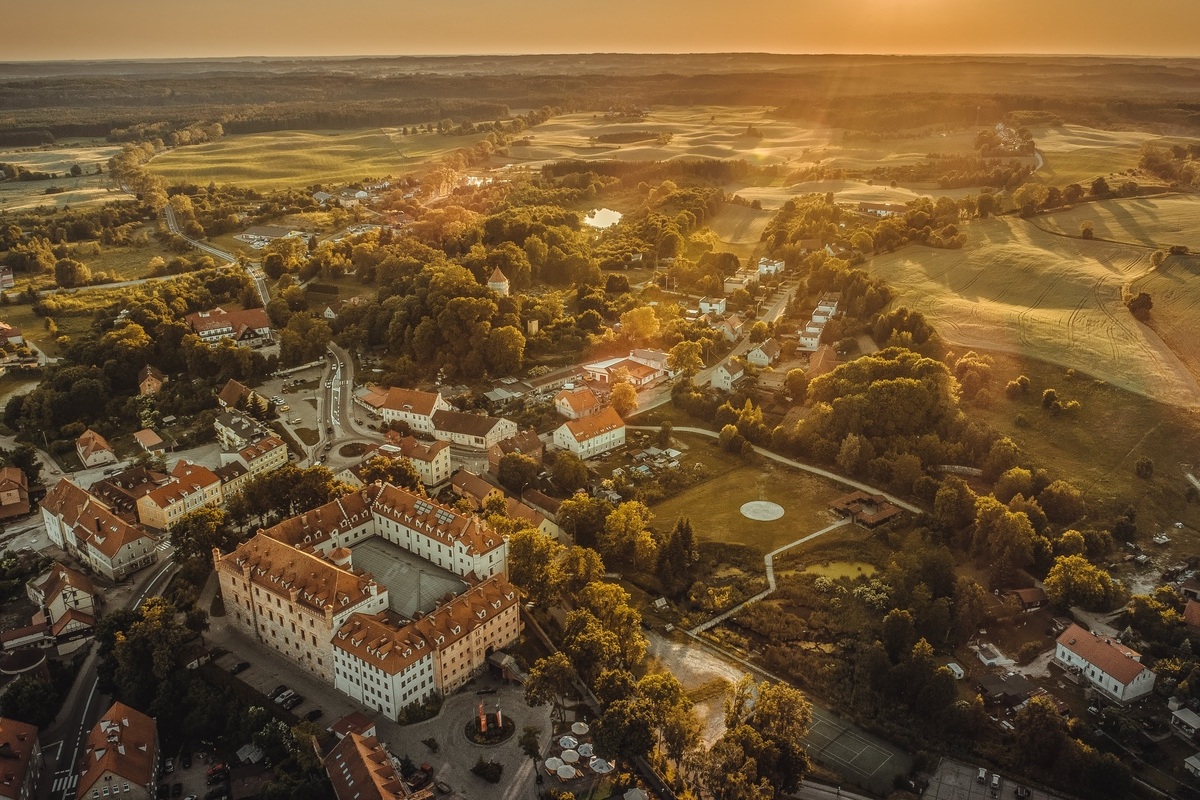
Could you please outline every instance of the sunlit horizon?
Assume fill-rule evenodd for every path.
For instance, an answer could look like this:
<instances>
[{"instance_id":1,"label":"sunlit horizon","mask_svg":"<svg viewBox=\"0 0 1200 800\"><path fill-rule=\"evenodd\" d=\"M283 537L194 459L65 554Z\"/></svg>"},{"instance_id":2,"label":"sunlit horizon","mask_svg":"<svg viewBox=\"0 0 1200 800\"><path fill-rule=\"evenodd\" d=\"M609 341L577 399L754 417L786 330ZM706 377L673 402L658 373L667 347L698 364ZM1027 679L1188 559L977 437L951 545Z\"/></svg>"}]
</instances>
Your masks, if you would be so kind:
<instances>
[{"instance_id":1,"label":"sunlit horizon","mask_svg":"<svg viewBox=\"0 0 1200 800\"><path fill-rule=\"evenodd\" d=\"M1133 16L1126 2L1115 0L1064 0L1051 4L1030 0L1013 0L1001 9L982 0L895 2L880 0L746 0L735 9L713 0L615 0L586 11L543 0L514 0L501 8L482 0L448 0L439 4L404 6L379 0L352 0L336 5L308 0L213 0L200 6L164 6L141 0L115 0L102 4L84 0L62 0L54 5L23 4L5 11L10 31L25 32L7 40L4 62L232 58L318 58L496 56L588 54L733 54L815 55L1148 57L1185 58L1200 56L1193 32L1200 24L1200 5L1182 0L1145 0Z\"/></svg>"}]
</instances>

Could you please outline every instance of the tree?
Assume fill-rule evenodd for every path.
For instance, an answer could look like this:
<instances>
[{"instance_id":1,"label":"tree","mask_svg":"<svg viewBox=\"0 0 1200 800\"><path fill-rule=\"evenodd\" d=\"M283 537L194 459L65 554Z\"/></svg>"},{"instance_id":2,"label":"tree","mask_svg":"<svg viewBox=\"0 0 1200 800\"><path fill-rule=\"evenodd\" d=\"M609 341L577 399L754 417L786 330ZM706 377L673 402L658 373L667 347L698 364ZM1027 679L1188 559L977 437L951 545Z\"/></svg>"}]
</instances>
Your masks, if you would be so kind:
<instances>
[{"instance_id":1,"label":"tree","mask_svg":"<svg viewBox=\"0 0 1200 800\"><path fill-rule=\"evenodd\" d=\"M634 343L645 343L657 336L660 328L660 323L653 307L647 306L642 306L626 312L620 317L621 332L625 338Z\"/></svg>"},{"instance_id":2,"label":"tree","mask_svg":"<svg viewBox=\"0 0 1200 800\"><path fill-rule=\"evenodd\" d=\"M484 358L490 373L499 376L511 375L520 371L523 363L526 339L519 329L513 326L503 326L490 330L484 349Z\"/></svg>"},{"instance_id":3,"label":"tree","mask_svg":"<svg viewBox=\"0 0 1200 800\"><path fill-rule=\"evenodd\" d=\"M764 342L770 335L770 330L768 325L764 321L760 320L752 324L749 334L749 339L751 343L758 344Z\"/></svg>"},{"instance_id":4,"label":"tree","mask_svg":"<svg viewBox=\"0 0 1200 800\"><path fill-rule=\"evenodd\" d=\"M1129 297L1125 302L1127 308L1134 317L1142 321L1146 321L1149 317L1153 306L1153 301L1150 295L1144 291Z\"/></svg>"},{"instance_id":5,"label":"tree","mask_svg":"<svg viewBox=\"0 0 1200 800\"><path fill-rule=\"evenodd\" d=\"M578 674L565 652L558 651L531 664L525 684L525 700L530 706L537 707L547 703L551 703L552 711L560 720L564 718L563 712L566 696L573 693Z\"/></svg>"},{"instance_id":6,"label":"tree","mask_svg":"<svg viewBox=\"0 0 1200 800\"><path fill-rule=\"evenodd\" d=\"M1081 238L1089 240L1094 238L1094 227L1092 222L1088 221L1083 221L1080 226L1080 232Z\"/></svg>"},{"instance_id":7,"label":"tree","mask_svg":"<svg viewBox=\"0 0 1200 800\"><path fill-rule=\"evenodd\" d=\"M541 756L540 743L541 729L534 726L525 726L522 731L521 735L518 742L522 750L531 760L535 762L539 761Z\"/></svg>"},{"instance_id":8,"label":"tree","mask_svg":"<svg viewBox=\"0 0 1200 800\"><path fill-rule=\"evenodd\" d=\"M1070 523L1082 517L1086 510L1086 506L1080 491L1067 481L1056 480L1044 488L1038 495L1038 501L1050 521L1063 524Z\"/></svg>"},{"instance_id":9,"label":"tree","mask_svg":"<svg viewBox=\"0 0 1200 800\"><path fill-rule=\"evenodd\" d=\"M1024 762L1044 767L1054 764L1068 739L1066 728L1062 717L1052 701L1046 695L1034 695L1017 714L1013 723L1016 744Z\"/></svg>"},{"instance_id":10,"label":"tree","mask_svg":"<svg viewBox=\"0 0 1200 800\"><path fill-rule=\"evenodd\" d=\"M670 421L665 421L661 424L656 438L656 442L659 447L663 449L670 447L672 438L673 426Z\"/></svg>"},{"instance_id":11,"label":"tree","mask_svg":"<svg viewBox=\"0 0 1200 800\"><path fill-rule=\"evenodd\" d=\"M3 696L2 708L4 716L43 728L53 721L59 709L62 699L59 692L51 680L36 674L27 674L18 678L12 683Z\"/></svg>"},{"instance_id":12,"label":"tree","mask_svg":"<svg viewBox=\"0 0 1200 800\"><path fill-rule=\"evenodd\" d=\"M1153 478L1154 464L1153 460L1147 457L1143 457L1138 459L1135 465L1135 474L1140 478L1147 480Z\"/></svg>"},{"instance_id":13,"label":"tree","mask_svg":"<svg viewBox=\"0 0 1200 800\"><path fill-rule=\"evenodd\" d=\"M628 762L648 756L654 746L654 716L650 703L640 698L617 700L607 708L595 722L594 731L596 752L610 759L619 758Z\"/></svg>"},{"instance_id":14,"label":"tree","mask_svg":"<svg viewBox=\"0 0 1200 800\"><path fill-rule=\"evenodd\" d=\"M205 506L189 512L179 519L169 532L169 537L179 559L184 560L194 557L209 559L214 548L224 550L236 544L236 538L226 525L226 512L219 508Z\"/></svg>"},{"instance_id":15,"label":"tree","mask_svg":"<svg viewBox=\"0 0 1200 800\"><path fill-rule=\"evenodd\" d=\"M370 484L379 481L403 488L420 495L425 495L425 488L420 475L411 459L402 456L394 457L379 453L367 460L361 467L360 477L364 484Z\"/></svg>"},{"instance_id":16,"label":"tree","mask_svg":"<svg viewBox=\"0 0 1200 800\"><path fill-rule=\"evenodd\" d=\"M648 529L649 522L654 518L647 506L639 501L629 501L620 504L607 518L597 543L599 552L608 560L617 561L628 564L653 563L657 554L657 544Z\"/></svg>"},{"instance_id":17,"label":"tree","mask_svg":"<svg viewBox=\"0 0 1200 800\"><path fill-rule=\"evenodd\" d=\"M1013 467L1002 474L998 480L993 490L995 497L1002 503L1009 503L1018 494L1028 496L1032 494L1033 475L1031 471L1018 467Z\"/></svg>"},{"instance_id":18,"label":"tree","mask_svg":"<svg viewBox=\"0 0 1200 800\"><path fill-rule=\"evenodd\" d=\"M806 395L808 384L809 383L807 373L802 369L796 368L788 371L784 381L784 390L787 396L791 398L796 402L803 402Z\"/></svg>"},{"instance_id":19,"label":"tree","mask_svg":"<svg viewBox=\"0 0 1200 800\"><path fill-rule=\"evenodd\" d=\"M1049 599L1058 606L1079 606L1089 610L1109 610L1120 595L1120 588L1106 571L1092 564L1081 555L1065 555L1057 557L1045 579L1044 586Z\"/></svg>"},{"instance_id":20,"label":"tree","mask_svg":"<svg viewBox=\"0 0 1200 800\"><path fill-rule=\"evenodd\" d=\"M613 510L613 505L604 498L590 496L579 491L572 497L562 502L559 511L559 524L563 530L569 532L576 544L585 547L592 547L604 528L606 519ZM562 458L564 454L560 452L558 459Z\"/></svg>"},{"instance_id":21,"label":"tree","mask_svg":"<svg viewBox=\"0 0 1200 800\"><path fill-rule=\"evenodd\" d=\"M84 263L68 258L64 258L57 261L54 266L55 280L58 286L65 288L73 288L87 285L91 281L92 275L90 270Z\"/></svg>"},{"instance_id":22,"label":"tree","mask_svg":"<svg viewBox=\"0 0 1200 800\"><path fill-rule=\"evenodd\" d=\"M703 348L700 343L685 340L672 347L668 353L668 366L670 370L681 375L687 379L691 378L704 367L703 354Z\"/></svg>"},{"instance_id":23,"label":"tree","mask_svg":"<svg viewBox=\"0 0 1200 800\"><path fill-rule=\"evenodd\" d=\"M1098 177L1090 184L1090 194L1095 197L1106 197L1111 194L1111 190L1105 178L1103 177Z\"/></svg>"},{"instance_id":24,"label":"tree","mask_svg":"<svg viewBox=\"0 0 1200 800\"><path fill-rule=\"evenodd\" d=\"M619 382L612 387L610 398L612 406L619 416L625 418L638 408L638 397L636 389L628 382Z\"/></svg>"},{"instance_id":25,"label":"tree","mask_svg":"<svg viewBox=\"0 0 1200 800\"><path fill-rule=\"evenodd\" d=\"M509 579L524 592L531 601L540 606L547 607L557 602L562 581L562 574L558 559L564 546L532 527L527 527L510 534L508 559Z\"/></svg>"},{"instance_id":26,"label":"tree","mask_svg":"<svg viewBox=\"0 0 1200 800\"><path fill-rule=\"evenodd\" d=\"M587 485L589 474L585 462L577 455L569 451L560 451L556 456L551 469L552 480L559 489L565 492L575 492Z\"/></svg>"},{"instance_id":27,"label":"tree","mask_svg":"<svg viewBox=\"0 0 1200 800\"><path fill-rule=\"evenodd\" d=\"M665 592L670 595L677 596L687 591L692 582L692 567L696 559L696 549L694 533L690 519L681 516L672 529L658 555L657 574Z\"/></svg>"},{"instance_id":28,"label":"tree","mask_svg":"<svg viewBox=\"0 0 1200 800\"><path fill-rule=\"evenodd\" d=\"M540 465L535 459L522 453L512 452L504 455L499 462L497 474L497 480L502 486L515 494L519 495L529 486L535 482L540 471Z\"/></svg>"},{"instance_id":29,"label":"tree","mask_svg":"<svg viewBox=\"0 0 1200 800\"><path fill-rule=\"evenodd\" d=\"M571 596L575 596L589 584L602 578L605 572L605 567L599 553L592 548L573 545L564 550L560 558L561 580L561 590Z\"/></svg>"}]
</instances>

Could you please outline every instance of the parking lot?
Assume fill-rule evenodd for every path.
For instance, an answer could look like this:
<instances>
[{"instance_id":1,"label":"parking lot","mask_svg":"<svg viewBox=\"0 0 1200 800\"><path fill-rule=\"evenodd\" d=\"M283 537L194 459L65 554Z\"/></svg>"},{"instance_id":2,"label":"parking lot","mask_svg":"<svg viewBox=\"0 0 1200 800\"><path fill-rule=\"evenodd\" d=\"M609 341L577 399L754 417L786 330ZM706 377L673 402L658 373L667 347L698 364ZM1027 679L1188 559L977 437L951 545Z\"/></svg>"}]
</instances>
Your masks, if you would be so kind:
<instances>
[{"instance_id":1,"label":"parking lot","mask_svg":"<svg viewBox=\"0 0 1200 800\"><path fill-rule=\"evenodd\" d=\"M968 764L950 759L942 759L932 781L922 795L928 800L992 800L992 798L1016 798L1018 788L1027 788L1026 784L1001 774L999 788L994 793L991 787L991 779L995 772L988 767L986 784L978 782L980 766ZM1028 796L1032 800L1059 800L1058 796L1033 788Z\"/></svg>"}]
</instances>

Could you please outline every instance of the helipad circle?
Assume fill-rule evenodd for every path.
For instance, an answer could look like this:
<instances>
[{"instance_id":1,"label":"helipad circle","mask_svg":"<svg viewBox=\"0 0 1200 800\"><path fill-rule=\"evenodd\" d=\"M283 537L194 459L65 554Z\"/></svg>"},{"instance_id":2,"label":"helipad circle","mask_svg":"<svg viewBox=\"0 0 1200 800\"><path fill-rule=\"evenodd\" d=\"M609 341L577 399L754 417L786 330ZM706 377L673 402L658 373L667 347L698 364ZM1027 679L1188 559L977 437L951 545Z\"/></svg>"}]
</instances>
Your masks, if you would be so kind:
<instances>
[{"instance_id":1,"label":"helipad circle","mask_svg":"<svg viewBox=\"0 0 1200 800\"><path fill-rule=\"evenodd\" d=\"M745 517L752 520L761 521L769 521L776 520L782 517L785 512L781 505L771 502L762 500L747 502L740 507L740 513Z\"/></svg>"}]
</instances>

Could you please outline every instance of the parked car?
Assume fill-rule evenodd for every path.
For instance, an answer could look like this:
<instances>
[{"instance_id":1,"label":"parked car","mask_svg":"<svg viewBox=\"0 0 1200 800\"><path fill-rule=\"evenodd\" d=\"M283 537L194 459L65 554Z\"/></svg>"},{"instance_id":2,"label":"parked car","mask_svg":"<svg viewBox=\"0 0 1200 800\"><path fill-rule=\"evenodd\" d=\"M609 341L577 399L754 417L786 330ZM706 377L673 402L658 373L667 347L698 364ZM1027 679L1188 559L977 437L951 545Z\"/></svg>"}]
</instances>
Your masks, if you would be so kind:
<instances>
[{"instance_id":1,"label":"parked car","mask_svg":"<svg viewBox=\"0 0 1200 800\"><path fill-rule=\"evenodd\" d=\"M435 787L439 793L444 794L449 794L451 791L451 787L445 782L440 780L435 783Z\"/></svg>"},{"instance_id":2,"label":"parked car","mask_svg":"<svg viewBox=\"0 0 1200 800\"><path fill-rule=\"evenodd\" d=\"M304 715L304 719L310 722L314 722L323 716L323 710L318 708L319 709L312 709Z\"/></svg>"},{"instance_id":3,"label":"parked car","mask_svg":"<svg viewBox=\"0 0 1200 800\"><path fill-rule=\"evenodd\" d=\"M986 784L988 780L988 772L986 768L980 767L978 770L977 779L977 783L982 784Z\"/></svg>"},{"instance_id":4,"label":"parked car","mask_svg":"<svg viewBox=\"0 0 1200 800\"><path fill-rule=\"evenodd\" d=\"M295 693L293 696L289 698L282 704L285 709L291 710L298 706L304 701L304 696Z\"/></svg>"},{"instance_id":5,"label":"parked car","mask_svg":"<svg viewBox=\"0 0 1200 800\"><path fill-rule=\"evenodd\" d=\"M280 684L268 693L268 698L273 700L279 696L282 693L287 690L287 686L283 684Z\"/></svg>"},{"instance_id":6,"label":"parked car","mask_svg":"<svg viewBox=\"0 0 1200 800\"><path fill-rule=\"evenodd\" d=\"M990 787L993 791L999 789L1001 780L1001 776L997 773L993 773L992 775Z\"/></svg>"},{"instance_id":7,"label":"parked car","mask_svg":"<svg viewBox=\"0 0 1200 800\"><path fill-rule=\"evenodd\" d=\"M171 798L179 798L182 794L182 782L178 782L172 785L171 792Z\"/></svg>"},{"instance_id":8,"label":"parked car","mask_svg":"<svg viewBox=\"0 0 1200 800\"><path fill-rule=\"evenodd\" d=\"M207 792L204 796L205 800L230 800L230 795L229 790L225 787L217 787Z\"/></svg>"},{"instance_id":9,"label":"parked car","mask_svg":"<svg viewBox=\"0 0 1200 800\"><path fill-rule=\"evenodd\" d=\"M163 770L164 774L171 774L174 770L174 760L171 758L166 758L163 764Z\"/></svg>"},{"instance_id":10,"label":"parked car","mask_svg":"<svg viewBox=\"0 0 1200 800\"><path fill-rule=\"evenodd\" d=\"M182 766L185 769L189 769L192 765L192 755L190 751L186 750L182 753L180 761Z\"/></svg>"},{"instance_id":11,"label":"parked car","mask_svg":"<svg viewBox=\"0 0 1200 800\"><path fill-rule=\"evenodd\" d=\"M274 702L278 704L283 705L285 702L296 694L293 690L287 689L274 698Z\"/></svg>"},{"instance_id":12,"label":"parked car","mask_svg":"<svg viewBox=\"0 0 1200 800\"><path fill-rule=\"evenodd\" d=\"M228 765L224 763L220 762L213 765L208 769L207 774L209 776L221 772L228 772Z\"/></svg>"},{"instance_id":13,"label":"parked car","mask_svg":"<svg viewBox=\"0 0 1200 800\"><path fill-rule=\"evenodd\" d=\"M242 661L233 665L230 669L230 673L235 675L250 668L251 664L247 661Z\"/></svg>"},{"instance_id":14,"label":"parked car","mask_svg":"<svg viewBox=\"0 0 1200 800\"><path fill-rule=\"evenodd\" d=\"M229 779L229 772L224 771L213 774L207 778L207 784L211 786L227 782Z\"/></svg>"}]
</instances>

